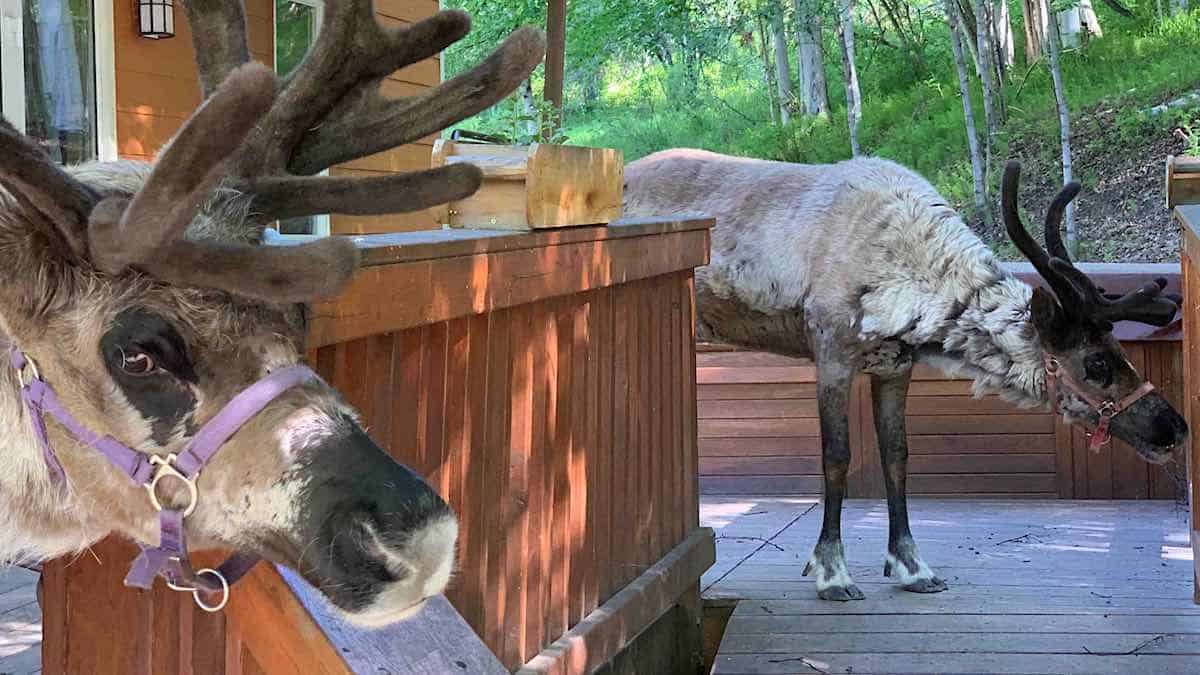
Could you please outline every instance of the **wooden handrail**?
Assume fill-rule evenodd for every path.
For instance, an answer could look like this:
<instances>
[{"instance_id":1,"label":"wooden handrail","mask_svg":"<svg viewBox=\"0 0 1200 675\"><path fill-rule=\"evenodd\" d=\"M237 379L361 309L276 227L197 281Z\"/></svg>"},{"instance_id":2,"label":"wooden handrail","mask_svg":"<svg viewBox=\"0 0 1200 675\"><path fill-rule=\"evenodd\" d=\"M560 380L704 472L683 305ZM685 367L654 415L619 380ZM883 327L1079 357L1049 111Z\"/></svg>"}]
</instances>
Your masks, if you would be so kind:
<instances>
[{"instance_id":1,"label":"wooden handrail","mask_svg":"<svg viewBox=\"0 0 1200 675\"><path fill-rule=\"evenodd\" d=\"M363 253L365 266L339 297L312 305L307 346L312 348L433 323L695 268L708 263L710 219L661 218L619 221L607 226L588 226L529 232L509 232L450 230L355 237Z\"/></svg>"}]
</instances>

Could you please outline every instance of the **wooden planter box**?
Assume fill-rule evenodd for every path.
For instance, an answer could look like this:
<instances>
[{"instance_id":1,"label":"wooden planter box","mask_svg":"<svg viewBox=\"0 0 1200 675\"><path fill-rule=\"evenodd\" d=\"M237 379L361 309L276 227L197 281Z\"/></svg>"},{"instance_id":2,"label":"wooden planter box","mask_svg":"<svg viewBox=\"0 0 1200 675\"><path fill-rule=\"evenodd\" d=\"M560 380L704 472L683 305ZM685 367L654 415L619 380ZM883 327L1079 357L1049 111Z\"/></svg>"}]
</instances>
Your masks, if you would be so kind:
<instances>
[{"instance_id":1,"label":"wooden planter box","mask_svg":"<svg viewBox=\"0 0 1200 675\"><path fill-rule=\"evenodd\" d=\"M582 225L602 225L620 218L622 211L624 169L622 152L611 149L534 143L528 146L481 144L439 139L434 144L431 166L436 167L459 163L470 163L482 168L485 183L469 198L440 207L439 222L457 228L498 229L523 231Z\"/></svg>"}]
</instances>

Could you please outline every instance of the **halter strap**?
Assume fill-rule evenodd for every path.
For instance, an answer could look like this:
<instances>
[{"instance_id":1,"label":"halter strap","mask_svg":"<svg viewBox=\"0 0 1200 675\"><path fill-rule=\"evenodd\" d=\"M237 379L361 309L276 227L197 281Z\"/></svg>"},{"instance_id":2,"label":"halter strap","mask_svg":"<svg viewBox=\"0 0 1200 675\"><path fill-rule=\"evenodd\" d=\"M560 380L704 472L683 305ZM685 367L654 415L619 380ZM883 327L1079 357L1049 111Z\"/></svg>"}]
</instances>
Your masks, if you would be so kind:
<instances>
[{"instance_id":1,"label":"halter strap","mask_svg":"<svg viewBox=\"0 0 1200 675\"><path fill-rule=\"evenodd\" d=\"M1045 355L1046 388L1052 407L1056 415L1062 413L1058 404L1058 394L1059 380L1073 394L1090 405L1099 417L1098 424L1093 427L1086 419L1080 424L1089 430L1089 451L1098 452L1102 446L1110 440L1110 423L1115 416L1129 407L1138 400L1153 392L1155 388L1151 382L1145 381L1132 392L1119 400L1099 399L1088 394L1070 374L1063 370L1058 360L1053 356Z\"/></svg>"},{"instance_id":2,"label":"halter strap","mask_svg":"<svg viewBox=\"0 0 1200 675\"><path fill-rule=\"evenodd\" d=\"M50 443L44 417L47 413L78 440L99 452L133 481L147 489L151 502L159 512L160 541L157 547L143 546L125 579L126 585L149 589L156 576L162 576L172 589L192 592L198 605L208 611L219 611L228 600L229 587L253 568L260 558L250 553L235 553L216 569L194 570L188 558L184 520L196 506L199 496L195 481L199 473L240 428L286 391L318 376L303 364L274 371L238 394L204 425L179 454L151 455L132 449L109 436L96 434L81 423L62 405L52 387L43 379L34 362L14 345L10 349L10 362L19 375L21 396L52 479L57 484L65 483L65 475ZM189 502L181 509L163 507L157 493L158 482L169 478L180 480L187 486ZM201 595L222 594L216 604L206 604Z\"/></svg>"}]
</instances>

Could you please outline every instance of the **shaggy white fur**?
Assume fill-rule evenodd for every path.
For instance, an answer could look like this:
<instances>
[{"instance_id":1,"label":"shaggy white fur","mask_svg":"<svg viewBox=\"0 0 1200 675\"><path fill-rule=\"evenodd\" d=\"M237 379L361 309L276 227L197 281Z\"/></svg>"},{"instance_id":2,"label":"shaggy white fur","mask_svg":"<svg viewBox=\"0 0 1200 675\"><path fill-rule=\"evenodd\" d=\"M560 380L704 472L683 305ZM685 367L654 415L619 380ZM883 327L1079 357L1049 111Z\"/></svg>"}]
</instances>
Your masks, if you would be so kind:
<instances>
[{"instance_id":1,"label":"shaggy white fur","mask_svg":"<svg viewBox=\"0 0 1200 675\"><path fill-rule=\"evenodd\" d=\"M697 150L670 150L651 155L626 166L625 206L627 215L706 214L716 217L710 265L697 270L700 321L715 334L707 337L750 347L810 356L808 344L802 335L784 345L764 317L803 316L805 325L842 344L851 358L855 349L865 354L892 340L916 349L918 357L946 370L974 376L977 393L996 392L1024 406L1044 403L1042 352L1028 311L1032 288L1006 273L990 251L925 179L893 161L863 157L829 165L804 165L729 157Z\"/></svg>"}]
</instances>

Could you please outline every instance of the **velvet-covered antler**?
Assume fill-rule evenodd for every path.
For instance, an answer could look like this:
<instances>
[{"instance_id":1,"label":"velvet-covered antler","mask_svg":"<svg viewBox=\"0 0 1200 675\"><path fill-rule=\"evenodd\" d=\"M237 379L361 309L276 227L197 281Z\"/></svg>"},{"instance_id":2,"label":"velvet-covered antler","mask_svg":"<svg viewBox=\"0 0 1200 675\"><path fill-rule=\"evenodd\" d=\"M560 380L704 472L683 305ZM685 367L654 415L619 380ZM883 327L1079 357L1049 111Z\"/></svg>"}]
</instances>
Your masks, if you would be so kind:
<instances>
[{"instance_id":1,"label":"velvet-covered antler","mask_svg":"<svg viewBox=\"0 0 1200 675\"><path fill-rule=\"evenodd\" d=\"M370 0L327 2L322 30L309 54L282 85L266 67L249 63L244 8L237 0L188 0L186 5L206 100L161 153L143 187L134 195L101 195L63 171L12 126L0 119L0 181L25 207L31 207L52 238L63 239L71 254L112 275L132 266L170 283L211 287L270 301L302 302L338 292L357 268L358 252L351 242L338 236L286 247L186 239L184 233L219 186L223 193L239 195L250 203L250 223L260 228L279 218L330 213L383 214L417 210L467 196L477 189L482 175L470 164L369 178L312 176L329 166L373 154L426 136L493 105L525 79L544 55L544 43L538 30L520 28L478 67L417 96L388 100L379 90L386 75L437 53L467 33L470 19L463 12L446 11L407 27L387 28L379 23Z\"/></svg>"},{"instance_id":2,"label":"velvet-covered antler","mask_svg":"<svg viewBox=\"0 0 1200 675\"><path fill-rule=\"evenodd\" d=\"M380 90L385 78L397 70L437 54L470 31L470 19L463 11L444 11L408 26L386 27L380 23L370 0L342 0L325 3L322 25L310 52L283 84L277 100L231 163L231 178L225 185L252 197L250 217L262 226L278 218L330 213L381 214L415 211L471 195L478 188L482 176L475 166L460 164L424 171L366 178L314 176L330 166L378 153L424 137L492 106L523 82L544 56L544 41L539 30L519 28L492 55L471 70L415 96L388 99ZM247 59L244 12L239 1L189 0L185 4L190 22L204 28L193 31L194 45L206 88Z\"/></svg>"},{"instance_id":3,"label":"velvet-covered antler","mask_svg":"<svg viewBox=\"0 0 1200 675\"><path fill-rule=\"evenodd\" d=\"M1025 227L1019 215L1018 202L1020 163L1016 161L1009 161L1005 167L1002 183L1002 211L1007 233L1020 252L1028 259L1054 292L1064 310L1069 314L1074 314L1078 309L1081 298L1072 284L1053 268L1050 255L1038 245ZM1060 196L1069 191L1071 186L1067 185Z\"/></svg>"},{"instance_id":4,"label":"velvet-covered antler","mask_svg":"<svg viewBox=\"0 0 1200 675\"><path fill-rule=\"evenodd\" d=\"M1054 290L1065 310L1078 312L1091 320L1110 323L1123 320L1134 321L1156 326L1164 326L1171 322L1177 312L1177 304L1172 296L1161 293L1166 285L1166 279L1155 279L1122 296L1104 293L1087 275L1074 266L1062 239L1061 226L1064 214L1069 204L1079 193L1080 185L1074 181L1065 185L1052 202L1047 212L1045 223L1046 252L1041 250L1020 224L1016 209L1016 197L1020 167L1018 162L1010 161L1006 166L1003 189L1004 213L1010 236L1018 247L1031 261ZM1014 234L1013 222L1017 224L1021 232ZM1060 290L1064 283L1071 288Z\"/></svg>"}]
</instances>

